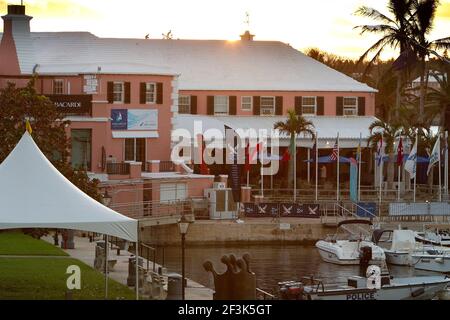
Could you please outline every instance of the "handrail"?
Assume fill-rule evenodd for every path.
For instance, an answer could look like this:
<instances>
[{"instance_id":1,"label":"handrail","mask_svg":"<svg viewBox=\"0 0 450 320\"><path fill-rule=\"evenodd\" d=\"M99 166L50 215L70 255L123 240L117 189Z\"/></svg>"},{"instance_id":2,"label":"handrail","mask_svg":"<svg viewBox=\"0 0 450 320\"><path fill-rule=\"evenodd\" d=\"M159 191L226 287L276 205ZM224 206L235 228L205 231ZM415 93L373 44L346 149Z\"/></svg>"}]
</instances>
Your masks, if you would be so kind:
<instances>
[{"instance_id":1,"label":"handrail","mask_svg":"<svg viewBox=\"0 0 450 320\"><path fill-rule=\"evenodd\" d=\"M276 296L267 292L268 291L265 291L259 288L256 288L256 292L262 294L263 298L263 300L266 300L266 297L268 297L272 299L276 299Z\"/></svg>"}]
</instances>

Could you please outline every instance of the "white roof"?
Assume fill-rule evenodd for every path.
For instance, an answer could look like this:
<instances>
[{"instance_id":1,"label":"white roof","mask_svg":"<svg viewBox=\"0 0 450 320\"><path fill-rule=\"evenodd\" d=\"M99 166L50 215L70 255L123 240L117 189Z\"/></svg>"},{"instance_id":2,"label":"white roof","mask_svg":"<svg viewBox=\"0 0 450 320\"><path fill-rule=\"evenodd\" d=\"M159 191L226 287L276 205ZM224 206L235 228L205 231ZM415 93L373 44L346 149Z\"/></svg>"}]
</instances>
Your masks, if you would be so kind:
<instances>
[{"instance_id":1,"label":"white roof","mask_svg":"<svg viewBox=\"0 0 450 320\"><path fill-rule=\"evenodd\" d=\"M434 73L434 75L431 71L430 74L428 76L428 82L435 83L436 83L439 81L436 79L443 80L444 75L439 73ZM412 81L414 82L412 83L419 84L420 82L421 77L419 77Z\"/></svg>"},{"instance_id":2,"label":"white roof","mask_svg":"<svg viewBox=\"0 0 450 320\"><path fill-rule=\"evenodd\" d=\"M54 73L95 72L100 65L103 73L171 73L179 74L179 90L260 90L283 91L336 91L375 92L376 90L320 63L288 45L277 41L237 41L215 40L183 40L99 38L88 32L60 32L58 33L31 33L33 50L18 54L22 61L30 61L29 55L33 55L32 59L39 65L38 73ZM23 64L19 61L23 73L33 73L30 64ZM20 36L17 41L24 41Z\"/></svg>"},{"instance_id":3,"label":"white roof","mask_svg":"<svg viewBox=\"0 0 450 320\"><path fill-rule=\"evenodd\" d=\"M63 176L47 159L37 146L30 135L26 132L14 149L3 162L0 166L0 229L27 228L56 228L82 230L111 235L131 241L137 241L137 220L126 217L104 206L84 193Z\"/></svg>"},{"instance_id":4,"label":"white roof","mask_svg":"<svg viewBox=\"0 0 450 320\"><path fill-rule=\"evenodd\" d=\"M340 147L345 148L352 148L357 146L361 134L363 146L366 145L367 139L370 135L369 127L377 118L373 116L303 116L308 120L312 121L319 140L319 148L332 148L338 133L340 140ZM285 116L215 116L197 115L179 114L174 117L174 124L173 129L183 130L193 138L194 133L199 131L201 125L201 132L209 131L212 134L205 134L205 140L209 140L214 133L210 129L219 130L223 136L225 133L225 125L236 130L242 129L244 133L247 129L261 130L268 130L269 135L275 123L279 121L284 121L288 118ZM311 147L314 143L309 137L299 136L298 141L299 146ZM284 146L288 141L288 137L283 134L279 136L285 141L281 141L280 145ZM185 136L185 134L180 135Z\"/></svg>"}]
</instances>

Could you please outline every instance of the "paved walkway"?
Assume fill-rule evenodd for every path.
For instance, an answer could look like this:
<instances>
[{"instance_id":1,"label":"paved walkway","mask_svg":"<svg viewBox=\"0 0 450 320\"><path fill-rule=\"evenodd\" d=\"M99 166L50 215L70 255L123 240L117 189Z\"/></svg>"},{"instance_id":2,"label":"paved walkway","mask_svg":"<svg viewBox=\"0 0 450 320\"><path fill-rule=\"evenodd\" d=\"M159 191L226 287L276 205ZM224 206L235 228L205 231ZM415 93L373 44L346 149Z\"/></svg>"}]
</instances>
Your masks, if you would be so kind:
<instances>
[{"instance_id":1,"label":"paved walkway","mask_svg":"<svg viewBox=\"0 0 450 320\"><path fill-rule=\"evenodd\" d=\"M64 251L68 253L72 257L81 261L94 268L95 250L96 242L89 242L89 238L79 237L75 237L74 241L75 243L75 249L65 249ZM133 255L128 252L129 251L121 250L118 256L116 250L108 250L109 259L117 260L114 270L109 272L109 277L127 286L128 268L128 259ZM213 290L208 288L189 279L187 280L186 295L186 300L212 300ZM42 237L43 240L53 244L53 236ZM153 270L153 262L149 261L149 270ZM167 275L163 275L165 279L165 289L167 289ZM143 258L144 262L142 266L147 267L147 260ZM161 266L155 263L155 271Z\"/></svg>"}]
</instances>

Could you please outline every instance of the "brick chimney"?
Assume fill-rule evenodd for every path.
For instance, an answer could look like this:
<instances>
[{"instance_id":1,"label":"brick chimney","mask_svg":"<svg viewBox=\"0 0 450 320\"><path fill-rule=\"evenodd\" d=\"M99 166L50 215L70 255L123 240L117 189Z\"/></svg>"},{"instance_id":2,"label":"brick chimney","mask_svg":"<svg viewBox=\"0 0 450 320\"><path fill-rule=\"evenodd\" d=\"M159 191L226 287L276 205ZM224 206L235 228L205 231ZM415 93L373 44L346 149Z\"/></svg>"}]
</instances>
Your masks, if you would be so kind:
<instances>
[{"instance_id":1,"label":"brick chimney","mask_svg":"<svg viewBox=\"0 0 450 320\"><path fill-rule=\"evenodd\" d=\"M0 44L0 74L5 75L18 75L22 73L20 64L21 52L29 51L31 46L30 29L30 21L33 17L25 15L25 6L21 5L8 5L8 11L7 15L3 16L4 24L2 40Z\"/></svg>"}]
</instances>

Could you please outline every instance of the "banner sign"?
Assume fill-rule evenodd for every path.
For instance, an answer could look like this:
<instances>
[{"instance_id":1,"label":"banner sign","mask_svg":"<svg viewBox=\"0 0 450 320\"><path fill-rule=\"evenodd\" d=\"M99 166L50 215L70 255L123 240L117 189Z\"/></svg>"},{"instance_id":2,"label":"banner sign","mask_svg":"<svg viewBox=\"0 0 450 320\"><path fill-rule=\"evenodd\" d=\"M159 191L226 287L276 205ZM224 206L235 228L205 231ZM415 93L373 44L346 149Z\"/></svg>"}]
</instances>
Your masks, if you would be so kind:
<instances>
[{"instance_id":1,"label":"banner sign","mask_svg":"<svg viewBox=\"0 0 450 320\"><path fill-rule=\"evenodd\" d=\"M315 218L320 218L320 208L319 204L307 204L285 203L262 203L258 204L250 203L244 203L244 212L247 217L272 217L276 216L287 217Z\"/></svg>"},{"instance_id":2,"label":"banner sign","mask_svg":"<svg viewBox=\"0 0 450 320\"><path fill-rule=\"evenodd\" d=\"M362 217L367 217L369 218L375 216L377 212L377 206L375 202L358 202L357 211L357 216Z\"/></svg>"},{"instance_id":3,"label":"banner sign","mask_svg":"<svg viewBox=\"0 0 450 320\"><path fill-rule=\"evenodd\" d=\"M92 95L66 95L60 94L62 95L56 94L58 95L47 95L48 98L53 102L55 106L60 112L64 113L79 114L83 114L87 113L91 114L92 106Z\"/></svg>"},{"instance_id":4,"label":"banner sign","mask_svg":"<svg viewBox=\"0 0 450 320\"><path fill-rule=\"evenodd\" d=\"M111 109L111 130L158 130L158 110L132 109Z\"/></svg>"}]
</instances>

